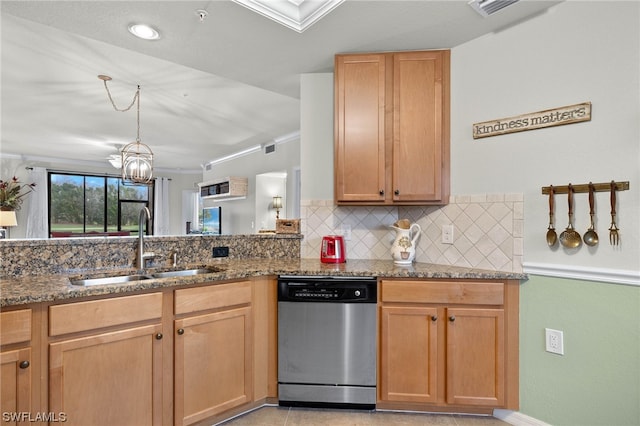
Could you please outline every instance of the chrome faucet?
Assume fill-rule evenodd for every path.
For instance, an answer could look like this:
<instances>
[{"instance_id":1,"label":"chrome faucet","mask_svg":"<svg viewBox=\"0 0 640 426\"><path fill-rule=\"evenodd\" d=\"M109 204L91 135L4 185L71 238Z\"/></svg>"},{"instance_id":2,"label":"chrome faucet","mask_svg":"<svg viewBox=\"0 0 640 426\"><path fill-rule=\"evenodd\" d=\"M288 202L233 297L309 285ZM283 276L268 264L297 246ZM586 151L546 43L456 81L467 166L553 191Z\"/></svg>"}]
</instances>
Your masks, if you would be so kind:
<instances>
[{"instance_id":1,"label":"chrome faucet","mask_svg":"<svg viewBox=\"0 0 640 426\"><path fill-rule=\"evenodd\" d=\"M151 214L148 208L145 206L140 210L138 232L138 246L136 266L138 270L143 270L145 267L145 260L156 256L152 253L144 253L144 222L151 219Z\"/></svg>"}]
</instances>

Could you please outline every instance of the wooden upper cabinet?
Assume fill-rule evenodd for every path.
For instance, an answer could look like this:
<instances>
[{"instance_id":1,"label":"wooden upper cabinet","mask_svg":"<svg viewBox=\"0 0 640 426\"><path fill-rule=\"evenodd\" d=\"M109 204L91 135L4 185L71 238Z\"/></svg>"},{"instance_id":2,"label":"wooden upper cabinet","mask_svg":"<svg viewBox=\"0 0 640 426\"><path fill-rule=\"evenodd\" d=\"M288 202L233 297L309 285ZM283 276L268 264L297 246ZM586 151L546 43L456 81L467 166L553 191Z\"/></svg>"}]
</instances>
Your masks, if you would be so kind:
<instances>
[{"instance_id":1,"label":"wooden upper cabinet","mask_svg":"<svg viewBox=\"0 0 640 426\"><path fill-rule=\"evenodd\" d=\"M335 198L337 204L368 205L403 204L408 205L447 204L449 195L449 51L419 51L372 54L354 54L336 55L335 68Z\"/></svg>"},{"instance_id":2,"label":"wooden upper cabinet","mask_svg":"<svg viewBox=\"0 0 640 426\"><path fill-rule=\"evenodd\" d=\"M416 52L396 53L393 57L393 182L393 201L448 203L449 189L449 101L448 96L449 52Z\"/></svg>"},{"instance_id":3,"label":"wooden upper cabinet","mask_svg":"<svg viewBox=\"0 0 640 426\"><path fill-rule=\"evenodd\" d=\"M385 198L385 120L386 56L381 53L371 55L336 55L335 74L335 185L336 201L383 202Z\"/></svg>"}]
</instances>

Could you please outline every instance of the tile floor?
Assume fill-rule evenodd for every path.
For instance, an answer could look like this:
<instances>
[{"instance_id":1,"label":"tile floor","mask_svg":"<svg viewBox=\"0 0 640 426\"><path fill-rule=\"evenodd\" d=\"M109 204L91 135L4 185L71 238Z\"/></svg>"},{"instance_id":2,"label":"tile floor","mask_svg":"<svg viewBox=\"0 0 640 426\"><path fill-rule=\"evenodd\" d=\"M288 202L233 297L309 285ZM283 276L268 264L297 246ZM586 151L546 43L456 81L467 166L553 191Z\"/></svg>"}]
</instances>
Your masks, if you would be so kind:
<instances>
[{"instance_id":1,"label":"tile floor","mask_svg":"<svg viewBox=\"0 0 640 426\"><path fill-rule=\"evenodd\" d=\"M272 406L266 406L220 424L224 426L370 426L393 426L397 425L410 426L426 425L449 426L505 426L509 424L495 418L487 416L456 415L448 414L425 414L376 411L340 410L304 408L292 408Z\"/></svg>"}]
</instances>

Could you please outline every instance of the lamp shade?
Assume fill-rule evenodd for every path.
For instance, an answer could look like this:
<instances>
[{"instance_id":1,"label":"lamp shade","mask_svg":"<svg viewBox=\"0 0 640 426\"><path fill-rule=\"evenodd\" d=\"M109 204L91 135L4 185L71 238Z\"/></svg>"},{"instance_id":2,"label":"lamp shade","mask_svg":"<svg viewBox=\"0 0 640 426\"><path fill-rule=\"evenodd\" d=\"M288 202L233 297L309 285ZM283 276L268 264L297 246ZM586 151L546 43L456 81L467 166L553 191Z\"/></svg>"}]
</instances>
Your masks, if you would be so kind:
<instances>
[{"instance_id":1,"label":"lamp shade","mask_svg":"<svg viewBox=\"0 0 640 426\"><path fill-rule=\"evenodd\" d=\"M3 227L10 227L17 226L17 221L16 212L14 211L0 211L0 226Z\"/></svg>"},{"instance_id":2,"label":"lamp shade","mask_svg":"<svg viewBox=\"0 0 640 426\"><path fill-rule=\"evenodd\" d=\"M280 196L274 196L273 199L273 208L276 209L281 209L282 207L282 197Z\"/></svg>"}]
</instances>

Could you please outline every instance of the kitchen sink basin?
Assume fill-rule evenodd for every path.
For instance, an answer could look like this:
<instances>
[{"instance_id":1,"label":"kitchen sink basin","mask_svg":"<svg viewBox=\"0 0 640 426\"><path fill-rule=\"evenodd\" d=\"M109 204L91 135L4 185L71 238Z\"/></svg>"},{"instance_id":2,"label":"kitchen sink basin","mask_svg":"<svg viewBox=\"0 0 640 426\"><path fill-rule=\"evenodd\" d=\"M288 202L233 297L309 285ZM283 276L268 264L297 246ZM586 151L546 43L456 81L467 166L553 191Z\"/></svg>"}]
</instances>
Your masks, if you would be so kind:
<instances>
[{"instance_id":1,"label":"kitchen sink basin","mask_svg":"<svg viewBox=\"0 0 640 426\"><path fill-rule=\"evenodd\" d=\"M202 274L214 273L222 271L222 269L214 267L205 267L201 268L187 269L180 270L176 270L160 272L152 273L151 276L155 278L180 277L183 276L199 275Z\"/></svg>"},{"instance_id":2,"label":"kitchen sink basin","mask_svg":"<svg viewBox=\"0 0 640 426\"><path fill-rule=\"evenodd\" d=\"M104 285L129 283L143 280L176 277L181 277L214 273L224 271L224 269L212 266L201 266L201 267L186 269L174 269L161 271L151 272L145 274L137 273L139 274L122 275L106 277L97 277L93 278L89 277L75 278L70 278L71 285L82 286Z\"/></svg>"},{"instance_id":3,"label":"kitchen sink basin","mask_svg":"<svg viewBox=\"0 0 640 426\"><path fill-rule=\"evenodd\" d=\"M133 275L117 276L96 278L74 279L71 280L71 284L78 286L90 286L97 285L118 284L138 281L153 278L148 275L137 275Z\"/></svg>"}]
</instances>

